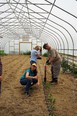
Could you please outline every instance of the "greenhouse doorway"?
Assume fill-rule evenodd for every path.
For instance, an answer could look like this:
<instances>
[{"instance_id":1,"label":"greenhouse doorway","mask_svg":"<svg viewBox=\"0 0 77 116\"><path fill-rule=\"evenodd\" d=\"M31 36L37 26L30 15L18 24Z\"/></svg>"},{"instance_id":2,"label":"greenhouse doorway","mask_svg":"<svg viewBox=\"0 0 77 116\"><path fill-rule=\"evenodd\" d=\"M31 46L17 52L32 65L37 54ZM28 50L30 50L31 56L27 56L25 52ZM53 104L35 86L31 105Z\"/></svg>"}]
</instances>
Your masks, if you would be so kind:
<instances>
[{"instance_id":1,"label":"greenhouse doorway","mask_svg":"<svg viewBox=\"0 0 77 116\"><path fill-rule=\"evenodd\" d=\"M19 54L24 54L29 53L32 49L32 42L19 42Z\"/></svg>"}]
</instances>

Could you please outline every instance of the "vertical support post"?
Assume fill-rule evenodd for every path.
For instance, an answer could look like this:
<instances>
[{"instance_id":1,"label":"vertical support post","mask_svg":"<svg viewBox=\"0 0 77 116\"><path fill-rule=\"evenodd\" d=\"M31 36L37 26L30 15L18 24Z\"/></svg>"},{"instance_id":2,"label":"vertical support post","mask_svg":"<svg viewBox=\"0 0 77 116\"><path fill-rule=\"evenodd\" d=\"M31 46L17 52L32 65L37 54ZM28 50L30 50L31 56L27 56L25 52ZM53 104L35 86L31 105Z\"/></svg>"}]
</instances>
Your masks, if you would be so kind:
<instances>
[{"instance_id":1,"label":"vertical support post","mask_svg":"<svg viewBox=\"0 0 77 116\"><path fill-rule=\"evenodd\" d=\"M0 81L0 96L1 94L1 79Z\"/></svg>"},{"instance_id":2,"label":"vertical support post","mask_svg":"<svg viewBox=\"0 0 77 116\"><path fill-rule=\"evenodd\" d=\"M46 84L46 63L44 66L44 81Z\"/></svg>"},{"instance_id":3,"label":"vertical support post","mask_svg":"<svg viewBox=\"0 0 77 116\"><path fill-rule=\"evenodd\" d=\"M1 94L2 86L1 88L2 82L2 66L1 57L0 60L0 96Z\"/></svg>"}]
</instances>

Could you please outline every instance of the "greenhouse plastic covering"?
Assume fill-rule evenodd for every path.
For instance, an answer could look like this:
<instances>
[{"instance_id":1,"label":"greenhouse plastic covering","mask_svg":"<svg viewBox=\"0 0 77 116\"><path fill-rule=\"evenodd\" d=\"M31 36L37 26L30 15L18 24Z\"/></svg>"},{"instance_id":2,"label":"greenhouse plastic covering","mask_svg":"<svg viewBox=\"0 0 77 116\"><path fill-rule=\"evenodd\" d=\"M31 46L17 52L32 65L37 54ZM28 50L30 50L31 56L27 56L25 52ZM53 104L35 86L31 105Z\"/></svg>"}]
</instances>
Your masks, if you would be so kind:
<instances>
[{"instance_id":1,"label":"greenhouse plastic covering","mask_svg":"<svg viewBox=\"0 0 77 116\"><path fill-rule=\"evenodd\" d=\"M77 0L0 0L0 49L5 49L6 44L10 41L15 40L24 40L24 38L28 41L32 40L32 38L36 38L36 40L44 43L48 43L60 51L60 52L74 54L72 55L77 55L77 47L76 43L77 35Z\"/></svg>"}]
</instances>

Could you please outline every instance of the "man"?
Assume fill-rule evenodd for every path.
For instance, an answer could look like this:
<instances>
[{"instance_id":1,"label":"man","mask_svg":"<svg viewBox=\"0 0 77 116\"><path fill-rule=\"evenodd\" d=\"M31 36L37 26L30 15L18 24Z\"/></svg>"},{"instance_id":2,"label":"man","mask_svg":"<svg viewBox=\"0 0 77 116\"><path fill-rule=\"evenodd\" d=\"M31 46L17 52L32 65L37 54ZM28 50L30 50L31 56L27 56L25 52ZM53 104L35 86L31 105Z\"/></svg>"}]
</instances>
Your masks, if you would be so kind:
<instances>
[{"instance_id":1,"label":"man","mask_svg":"<svg viewBox=\"0 0 77 116\"><path fill-rule=\"evenodd\" d=\"M31 49L31 53L30 64L34 63L38 63L37 62L38 57L40 60L41 57L39 52L40 48L41 47L37 46L32 50Z\"/></svg>"},{"instance_id":2,"label":"man","mask_svg":"<svg viewBox=\"0 0 77 116\"><path fill-rule=\"evenodd\" d=\"M30 87L37 83L39 86L39 79L37 75L37 65L34 63L33 63L30 68L26 69L24 73L21 77L20 79L20 83L23 85L26 85L25 90L26 95L30 96L29 89L30 91Z\"/></svg>"},{"instance_id":3,"label":"man","mask_svg":"<svg viewBox=\"0 0 77 116\"><path fill-rule=\"evenodd\" d=\"M51 83L53 84L57 84L58 82L58 77L60 72L61 62L61 57L59 53L49 45L47 44L49 43L45 43L43 46L44 49L48 50L48 59L46 63L49 63L47 62L51 63L51 67L52 79Z\"/></svg>"}]
</instances>

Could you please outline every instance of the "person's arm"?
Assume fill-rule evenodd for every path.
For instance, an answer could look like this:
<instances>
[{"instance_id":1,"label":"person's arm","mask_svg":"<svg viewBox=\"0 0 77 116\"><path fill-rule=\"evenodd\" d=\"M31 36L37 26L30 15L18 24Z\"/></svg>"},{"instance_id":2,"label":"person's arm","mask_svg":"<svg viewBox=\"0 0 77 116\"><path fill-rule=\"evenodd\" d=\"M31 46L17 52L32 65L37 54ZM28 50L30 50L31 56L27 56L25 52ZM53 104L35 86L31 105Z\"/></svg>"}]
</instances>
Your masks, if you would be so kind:
<instances>
[{"instance_id":1,"label":"person's arm","mask_svg":"<svg viewBox=\"0 0 77 116\"><path fill-rule=\"evenodd\" d=\"M25 76L25 77L29 79L33 78L38 79L37 75L35 76L29 76L29 72L27 72Z\"/></svg>"},{"instance_id":2,"label":"person's arm","mask_svg":"<svg viewBox=\"0 0 77 116\"><path fill-rule=\"evenodd\" d=\"M39 51L38 52L36 49L35 54L37 56L37 60L39 58L41 58Z\"/></svg>"},{"instance_id":3,"label":"person's arm","mask_svg":"<svg viewBox=\"0 0 77 116\"><path fill-rule=\"evenodd\" d=\"M55 57L50 56L49 59L49 63L54 61Z\"/></svg>"},{"instance_id":4,"label":"person's arm","mask_svg":"<svg viewBox=\"0 0 77 116\"><path fill-rule=\"evenodd\" d=\"M51 52L48 59L49 59L49 62L53 62L56 57L56 51L55 50L51 50Z\"/></svg>"},{"instance_id":5,"label":"person's arm","mask_svg":"<svg viewBox=\"0 0 77 116\"><path fill-rule=\"evenodd\" d=\"M37 53L37 59L41 59L42 58L39 50Z\"/></svg>"},{"instance_id":6,"label":"person's arm","mask_svg":"<svg viewBox=\"0 0 77 116\"><path fill-rule=\"evenodd\" d=\"M26 73L25 77L29 79L33 77L34 76L29 76L29 72L26 72Z\"/></svg>"},{"instance_id":7,"label":"person's arm","mask_svg":"<svg viewBox=\"0 0 77 116\"><path fill-rule=\"evenodd\" d=\"M54 58L55 57L49 56L46 61L46 64L48 64L52 62L53 62Z\"/></svg>"},{"instance_id":8,"label":"person's arm","mask_svg":"<svg viewBox=\"0 0 77 116\"><path fill-rule=\"evenodd\" d=\"M41 58L40 54L37 54L37 59L41 59L42 57Z\"/></svg>"}]
</instances>

